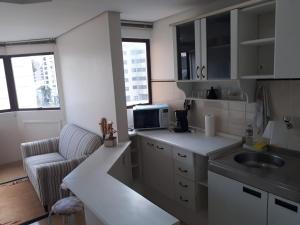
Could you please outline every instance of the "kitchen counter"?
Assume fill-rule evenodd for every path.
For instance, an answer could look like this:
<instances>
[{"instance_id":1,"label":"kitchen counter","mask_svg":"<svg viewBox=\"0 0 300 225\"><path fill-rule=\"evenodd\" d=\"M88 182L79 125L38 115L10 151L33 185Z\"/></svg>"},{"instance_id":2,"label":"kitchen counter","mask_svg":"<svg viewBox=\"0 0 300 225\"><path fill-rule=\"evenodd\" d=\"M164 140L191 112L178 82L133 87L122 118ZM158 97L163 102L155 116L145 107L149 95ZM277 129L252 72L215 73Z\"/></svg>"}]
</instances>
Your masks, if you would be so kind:
<instances>
[{"instance_id":1,"label":"kitchen counter","mask_svg":"<svg viewBox=\"0 0 300 225\"><path fill-rule=\"evenodd\" d=\"M97 150L88 158L68 175L64 179L63 181L66 185L85 205L89 211L91 211L100 222L100 224L111 225L131 225L135 224L152 225L172 225L179 224L178 220L133 190L110 175L108 173L112 167L129 147L130 143L129 141L124 143L119 143L117 147L109 148L102 146Z\"/></svg>"},{"instance_id":2,"label":"kitchen counter","mask_svg":"<svg viewBox=\"0 0 300 225\"><path fill-rule=\"evenodd\" d=\"M176 133L166 129L162 129L160 130L137 131L133 134L163 142L167 144L187 150L203 156L209 156L219 151L229 148L233 148L242 144L241 139L233 136L223 136L205 137L205 133L201 132L189 133L188 132L184 133Z\"/></svg>"},{"instance_id":3,"label":"kitchen counter","mask_svg":"<svg viewBox=\"0 0 300 225\"><path fill-rule=\"evenodd\" d=\"M218 174L222 175L268 192L287 199L296 202L300 203L300 175L299 171L300 165L300 152L277 148L272 147L267 153L276 155L282 158L286 162L282 167L278 168L269 169L265 168L251 168L238 163L234 159L234 155L244 152L249 152L249 150L245 150L241 148L237 148L222 155L212 160L209 160L209 170Z\"/></svg>"}]
</instances>

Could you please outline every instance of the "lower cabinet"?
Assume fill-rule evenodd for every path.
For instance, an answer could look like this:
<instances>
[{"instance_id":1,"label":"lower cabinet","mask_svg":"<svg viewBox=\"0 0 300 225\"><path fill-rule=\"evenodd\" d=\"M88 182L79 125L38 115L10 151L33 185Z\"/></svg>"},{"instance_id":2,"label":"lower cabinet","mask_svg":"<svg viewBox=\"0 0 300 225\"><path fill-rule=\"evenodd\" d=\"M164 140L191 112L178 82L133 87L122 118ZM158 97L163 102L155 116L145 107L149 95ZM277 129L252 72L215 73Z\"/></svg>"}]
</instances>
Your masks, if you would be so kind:
<instances>
[{"instance_id":1,"label":"lower cabinet","mask_svg":"<svg viewBox=\"0 0 300 225\"><path fill-rule=\"evenodd\" d=\"M289 201L277 196L228 178L209 171L208 174L208 199L209 225L296 225L300 224L299 204Z\"/></svg>"},{"instance_id":2,"label":"lower cabinet","mask_svg":"<svg viewBox=\"0 0 300 225\"><path fill-rule=\"evenodd\" d=\"M174 198L173 183L174 182L173 169L172 150L170 146L146 138L142 138L142 149L143 171L143 175L144 183L160 192L166 196L170 198Z\"/></svg>"},{"instance_id":3,"label":"lower cabinet","mask_svg":"<svg viewBox=\"0 0 300 225\"><path fill-rule=\"evenodd\" d=\"M208 211L209 225L267 225L267 206L268 194L265 192L217 174L208 171Z\"/></svg>"},{"instance_id":4,"label":"lower cabinet","mask_svg":"<svg viewBox=\"0 0 300 225\"><path fill-rule=\"evenodd\" d=\"M300 223L300 211L299 213L300 208L300 204L295 203L276 196L272 194L269 194L268 209L268 224L271 225L299 225Z\"/></svg>"}]
</instances>

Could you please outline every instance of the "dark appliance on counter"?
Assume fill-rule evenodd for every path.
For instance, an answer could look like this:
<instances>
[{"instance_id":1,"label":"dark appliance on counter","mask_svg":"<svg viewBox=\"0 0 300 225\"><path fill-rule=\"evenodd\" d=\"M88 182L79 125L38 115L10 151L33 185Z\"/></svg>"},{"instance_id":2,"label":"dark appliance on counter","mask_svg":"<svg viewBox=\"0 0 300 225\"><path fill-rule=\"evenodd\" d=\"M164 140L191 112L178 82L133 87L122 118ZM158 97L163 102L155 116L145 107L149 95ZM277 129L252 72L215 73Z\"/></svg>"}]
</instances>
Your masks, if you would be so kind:
<instances>
[{"instance_id":1,"label":"dark appliance on counter","mask_svg":"<svg viewBox=\"0 0 300 225\"><path fill-rule=\"evenodd\" d=\"M176 127L174 128L174 132L185 132L189 131L188 124L187 114L187 110L176 110L175 113L176 123Z\"/></svg>"},{"instance_id":2,"label":"dark appliance on counter","mask_svg":"<svg viewBox=\"0 0 300 225\"><path fill-rule=\"evenodd\" d=\"M206 95L207 99L218 99L218 90L213 88L212 86L209 90L208 89Z\"/></svg>"}]
</instances>

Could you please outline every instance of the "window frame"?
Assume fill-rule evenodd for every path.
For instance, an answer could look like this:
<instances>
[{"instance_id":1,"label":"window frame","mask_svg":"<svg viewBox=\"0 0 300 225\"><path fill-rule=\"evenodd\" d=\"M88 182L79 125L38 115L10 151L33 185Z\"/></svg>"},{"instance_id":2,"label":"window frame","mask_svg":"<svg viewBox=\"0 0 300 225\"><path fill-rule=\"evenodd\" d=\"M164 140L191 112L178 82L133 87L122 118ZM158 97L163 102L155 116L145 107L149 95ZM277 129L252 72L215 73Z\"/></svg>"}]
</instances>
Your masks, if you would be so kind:
<instances>
[{"instance_id":1,"label":"window frame","mask_svg":"<svg viewBox=\"0 0 300 225\"><path fill-rule=\"evenodd\" d=\"M122 43L125 42L146 43L146 57L147 69L148 87L149 99L149 103L142 104L138 104L127 106L127 102L126 100L126 105L127 109L132 109L134 106L139 105L151 105L152 103L152 88L151 71L151 67L150 50L150 39L131 38L130 38L122 38ZM125 84L125 73L123 74L124 78L124 86ZM122 53L122 58L123 56L123 51ZM126 90L125 92L125 97L126 95ZM124 68L124 64L123 62L123 66Z\"/></svg>"},{"instance_id":2,"label":"window frame","mask_svg":"<svg viewBox=\"0 0 300 225\"><path fill-rule=\"evenodd\" d=\"M20 54L4 55L0 55L0 56L3 60L6 77L7 86L10 103L10 109L8 110L0 110L0 113L18 111L41 111L56 110L60 110L61 108L61 100L60 102L60 106L58 107L45 108L41 107L33 108L19 108L17 94L15 85L15 81L13 71L11 59L13 58L22 57L38 56L49 55L53 55L55 61L55 56L54 52L42 52L40 53ZM57 78L57 83L58 91L60 94L58 80Z\"/></svg>"}]
</instances>

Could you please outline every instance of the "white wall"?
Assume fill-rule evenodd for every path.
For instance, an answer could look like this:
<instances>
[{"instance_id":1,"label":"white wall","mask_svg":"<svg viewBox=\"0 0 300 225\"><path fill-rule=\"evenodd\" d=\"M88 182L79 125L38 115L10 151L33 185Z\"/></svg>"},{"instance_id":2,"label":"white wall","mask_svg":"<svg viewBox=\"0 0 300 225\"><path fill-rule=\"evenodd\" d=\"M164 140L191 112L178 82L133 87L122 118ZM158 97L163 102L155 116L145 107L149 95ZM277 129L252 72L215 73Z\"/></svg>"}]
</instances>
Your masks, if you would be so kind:
<instances>
[{"instance_id":1,"label":"white wall","mask_svg":"<svg viewBox=\"0 0 300 225\"><path fill-rule=\"evenodd\" d=\"M117 121L116 128L120 128L119 139L127 139L127 123L126 112L124 79L123 75L121 41L119 13L106 12L68 32L57 39L57 45L64 89L66 118L67 122L74 123L87 129L100 134L99 122L102 117L106 117L108 120ZM123 133L126 126L126 134Z\"/></svg>"},{"instance_id":2,"label":"white wall","mask_svg":"<svg viewBox=\"0 0 300 225\"><path fill-rule=\"evenodd\" d=\"M57 136L59 135L59 132L64 123L63 98L63 94L58 63L55 50L55 44L40 44L38 45L24 45L8 46L4 48L0 48L0 54L6 55L25 54L48 52L54 52L56 63L56 69L61 106L61 110L30 111L23 111L3 113L0 114L0 165L3 164L13 162L21 159L21 155L19 149L20 143L30 141Z\"/></svg>"}]
</instances>

